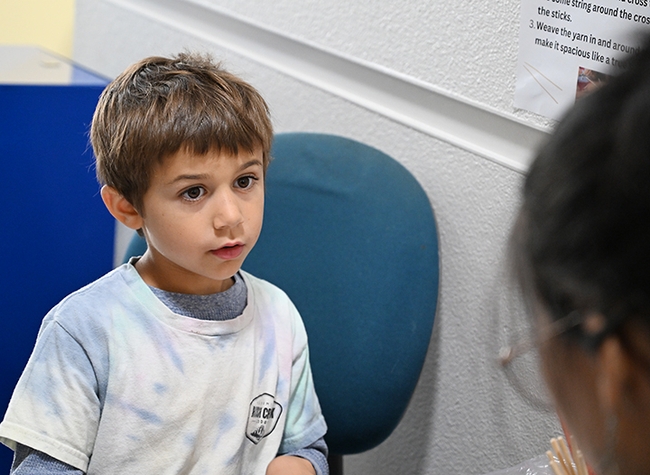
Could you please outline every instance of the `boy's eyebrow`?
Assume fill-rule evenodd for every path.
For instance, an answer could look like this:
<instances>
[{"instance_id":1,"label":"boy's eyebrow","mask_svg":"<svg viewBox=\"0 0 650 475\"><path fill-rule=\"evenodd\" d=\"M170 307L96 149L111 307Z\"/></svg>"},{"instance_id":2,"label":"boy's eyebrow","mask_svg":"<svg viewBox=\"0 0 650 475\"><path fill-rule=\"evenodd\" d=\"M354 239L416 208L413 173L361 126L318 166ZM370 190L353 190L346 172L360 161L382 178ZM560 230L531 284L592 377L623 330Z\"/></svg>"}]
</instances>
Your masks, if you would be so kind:
<instances>
[{"instance_id":1,"label":"boy's eyebrow","mask_svg":"<svg viewBox=\"0 0 650 475\"><path fill-rule=\"evenodd\" d=\"M168 184L171 185L181 181L190 180L203 180L209 178L209 174L181 174L183 175L179 175L169 182Z\"/></svg>"},{"instance_id":2,"label":"boy's eyebrow","mask_svg":"<svg viewBox=\"0 0 650 475\"><path fill-rule=\"evenodd\" d=\"M257 159L253 159L243 164L240 168L240 170L244 170L252 166L263 166L263 164L261 160Z\"/></svg>"},{"instance_id":3,"label":"boy's eyebrow","mask_svg":"<svg viewBox=\"0 0 650 475\"><path fill-rule=\"evenodd\" d=\"M191 180L204 180L210 178L210 175L205 173L201 174L185 174L179 175L172 180L167 184L171 185L180 181ZM254 159L244 163L239 169L241 171L253 166L263 166L262 160Z\"/></svg>"}]
</instances>

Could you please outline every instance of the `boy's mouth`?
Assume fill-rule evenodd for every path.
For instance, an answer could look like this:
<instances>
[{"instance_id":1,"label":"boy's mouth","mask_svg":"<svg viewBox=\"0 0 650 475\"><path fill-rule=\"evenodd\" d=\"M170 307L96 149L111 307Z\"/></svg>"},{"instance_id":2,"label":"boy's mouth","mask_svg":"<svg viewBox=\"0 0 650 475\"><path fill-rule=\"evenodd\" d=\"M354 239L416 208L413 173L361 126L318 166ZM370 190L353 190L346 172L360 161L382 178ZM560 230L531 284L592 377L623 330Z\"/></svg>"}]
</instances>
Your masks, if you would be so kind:
<instances>
[{"instance_id":1,"label":"boy's mouth","mask_svg":"<svg viewBox=\"0 0 650 475\"><path fill-rule=\"evenodd\" d=\"M227 245L215 250L210 252L221 259L226 260L234 259L240 256L244 248L243 244L239 243L234 243L236 244Z\"/></svg>"}]
</instances>

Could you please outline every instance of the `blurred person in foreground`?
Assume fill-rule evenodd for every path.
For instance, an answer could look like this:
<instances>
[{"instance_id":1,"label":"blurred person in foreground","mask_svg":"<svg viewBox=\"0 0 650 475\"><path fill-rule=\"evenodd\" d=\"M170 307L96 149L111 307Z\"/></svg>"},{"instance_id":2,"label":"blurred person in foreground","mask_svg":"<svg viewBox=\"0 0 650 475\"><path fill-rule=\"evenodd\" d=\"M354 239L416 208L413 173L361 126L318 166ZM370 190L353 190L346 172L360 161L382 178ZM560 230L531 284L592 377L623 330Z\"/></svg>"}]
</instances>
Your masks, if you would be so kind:
<instances>
[{"instance_id":1,"label":"blurred person in foreground","mask_svg":"<svg viewBox=\"0 0 650 475\"><path fill-rule=\"evenodd\" d=\"M640 52L629 60L627 68L601 88L578 101L559 124L530 167L523 190L523 200L512 236L512 255L518 281L534 315L537 345L541 355L542 371L559 416L596 472L601 475L650 473L650 38L645 38Z\"/></svg>"}]
</instances>

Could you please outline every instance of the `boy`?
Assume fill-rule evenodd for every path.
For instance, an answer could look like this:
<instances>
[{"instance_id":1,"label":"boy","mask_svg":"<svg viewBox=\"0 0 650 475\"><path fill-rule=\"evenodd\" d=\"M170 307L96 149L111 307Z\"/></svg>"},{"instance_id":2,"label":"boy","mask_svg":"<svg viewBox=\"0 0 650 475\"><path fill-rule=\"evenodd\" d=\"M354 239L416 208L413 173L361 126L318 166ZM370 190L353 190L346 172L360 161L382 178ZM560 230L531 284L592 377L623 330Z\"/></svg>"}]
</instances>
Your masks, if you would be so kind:
<instances>
[{"instance_id":1,"label":"boy","mask_svg":"<svg viewBox=\"0 0 650 475\"><path fill-rule=\"evenodd\" d=\"M152 57L135 64L113 81L102 94L90 130L103 201L116 219L146 237L147 252L66 298L45 316L31 359L17 386L0 429L0 440L17 451L11 473L124 474L327 474L325 424L312 383L305 330L295 308L285 294L270 284L239 270L261 231L264 200L264 180L273 133L266 103L250 85L222 70L208 58L183 53L172 59Z\"/></svg>"}]
</instances>

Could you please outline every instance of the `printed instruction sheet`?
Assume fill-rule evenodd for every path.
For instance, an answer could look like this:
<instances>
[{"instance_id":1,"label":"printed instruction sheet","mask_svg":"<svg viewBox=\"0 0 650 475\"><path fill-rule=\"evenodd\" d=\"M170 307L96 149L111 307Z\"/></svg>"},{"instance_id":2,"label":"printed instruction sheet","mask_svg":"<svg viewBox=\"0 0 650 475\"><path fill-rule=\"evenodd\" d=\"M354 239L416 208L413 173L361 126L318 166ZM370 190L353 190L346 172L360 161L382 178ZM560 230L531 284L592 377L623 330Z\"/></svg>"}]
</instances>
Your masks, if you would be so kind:
<instances>
[{"instance_id":1,"label":"printed instruction sheet","mask_svg":"<svg viewBox=\"0 0 650 475\"><path fill-rule=\"evenodd\" d=\"M625 67L624 60L638 49L641 32L650 32L650 0L599 0L595 2L579 0L522 0L521 11L520 38L514 106L554 119L559 119L563 114L578 98L605 83L610 76Z\"/></svg>"}]
</instances>

